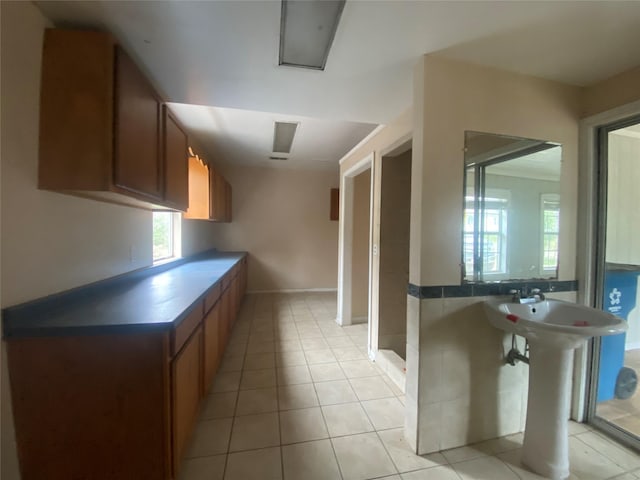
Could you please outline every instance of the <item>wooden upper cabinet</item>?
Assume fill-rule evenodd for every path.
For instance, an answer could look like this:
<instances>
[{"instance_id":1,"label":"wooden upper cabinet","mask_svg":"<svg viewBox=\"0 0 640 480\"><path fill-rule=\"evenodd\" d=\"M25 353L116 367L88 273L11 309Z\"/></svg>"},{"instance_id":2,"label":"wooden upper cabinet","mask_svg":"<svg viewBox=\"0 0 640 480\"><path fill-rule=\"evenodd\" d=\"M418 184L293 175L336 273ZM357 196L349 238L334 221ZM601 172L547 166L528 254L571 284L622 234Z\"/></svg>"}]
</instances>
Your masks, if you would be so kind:
<instances>
[{"instance_id":1,"label":"wooden upper cabinet","mask_svg":"<svg viewBox=\"0 0 640 480\"><path fill-rule=\"evenodd\" d=\"M231 207L232 195L231 186L221 174L213 168L205 165L196 157L189 157L189 208L183 218L209 220L216 222L231 222Z\"/></svg>"},{"instance_id":2,"label":"wooden upper cabinet","mask_svg":"<svg viewBox=\"0 0 640 480\"><path fill-rule=\"evenodd\" d=\"M214 169L211 169L211 209L211 220L218 222L231 222L231 186L221 174Z\"/></svg>"},{"instance_id":3,"label":"wooden upper cabinet","mask_svg":"<svg viewBox=\"0 0 640 480\"><path fill-rule=\"evenodd\" d=\"M164 145L163 149L164 155L164 199L166 203L174 206L180 210L186 211L189 205L189 192L188 141L187 136L166 106L163 107Z\"/></svg>"},{"instance_id":4,"label":"wooden upper cabinet","mask_svg":"<svg viewBox=\"0 0 640 480\"><path fill-rule=\"evenodd\" d=\"M213 174L212 179L212 189L211 200L212 204L211 209L212 216L211 219L220 222L225 222L225 199L224 178L221 174L214 170L212 170Z\"/></svg>"},{"instance_id":5,"label":"wooden upper cabinet","mask_svg":"<svg viewBox=\"0 0 640 480\"><path fill-rule=\"evenodd\" d=\"M44 38L42 68L40 107L39 167L38 178L39 188L54 190L89 191L109 190L112 181L113 79L115 45L112 36L98 32L84 32L47 29Z\"/></svg>"},{"instance_id":6,"label":"wooden upper cabinet","mask_svg":"<svg viewBox=\"0 0 640 480\"><path fill-rule=\"evenodd\" d=\"M189 157L188 164L188 192L189 198L188 209L183 218L192 219L197 219L210 220L210 175L209 168L196 157Z\"/></svg>"},{"instance_id":7,"label":"wooden upper cabinet","mask_svg":"<svg viewBox=\"0 0 640 480\"><path fill-rule=\"evenodd\" d=\"M186 157L181 179L173 172L180 167L175 164L166 165L163 158L164 134L169 133L173 138L167 142L173 152L178 150L179 135L175 132L178 124L163 128L162 100L149 81L125 52L117 46L113 37L107 33L99 32L46 29L44 39L41 90L38 187L46 189L145 208L186 209Z\"/></svg>"},{"instance_id":8,"label":"wooden upper cabinet","mask_svg":"<svg viewBox=\"0 0 640 480\"><path fill-rule=\"evenodd\" d=\"M114 183L118 186L155 199L162 199L162 164L159 150L161 102L149 82L122 49L116 47L115 90L115 154Z\"/></svg>"}]
</instances>

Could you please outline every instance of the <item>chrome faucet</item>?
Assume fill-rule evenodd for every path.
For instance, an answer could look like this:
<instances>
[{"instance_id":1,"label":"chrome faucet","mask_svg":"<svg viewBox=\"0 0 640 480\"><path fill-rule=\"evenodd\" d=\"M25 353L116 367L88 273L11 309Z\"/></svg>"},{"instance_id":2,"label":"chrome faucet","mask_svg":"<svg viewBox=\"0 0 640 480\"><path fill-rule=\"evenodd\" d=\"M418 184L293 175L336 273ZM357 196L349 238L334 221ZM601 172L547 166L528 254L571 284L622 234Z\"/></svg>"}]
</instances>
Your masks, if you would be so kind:
<instances>
[{"instance_id":1,"label":"chrome faucet","mask_svg":"<svg viewBox=\"0 0 640 480\"><path fill-rule=\"evenodd\" d=\"M535 289L531 289L529 296L525 294L525 289L521 290L513 289L508 292L512 295L512 302L517 303L523 304L530 303L534 303L545 300L545 297L541 290L537 288L533 288Z\"/></svg>"},{"instance_id":2,"label":"chrome faucet","mask_svg":"<svg viewBox=\"0 0 640 480\"><path fill-rule=\"evenodd\" d=\"M532 289L528 298L533 298L537 300L535 301L543 301L545 300L545 296L539 288L536 288Z\"/></svg>"},{"instance_id":3,"label":"chrome faucet","mask_svg":"<svg viewBox=\"0 0 640 480\"><path fill-rule=\"evenodd\" d=\"M508 292L512 295L512 302L515 303L521 303L521 291L516 289L513 289Z\"/></svg>"}]
</instances>

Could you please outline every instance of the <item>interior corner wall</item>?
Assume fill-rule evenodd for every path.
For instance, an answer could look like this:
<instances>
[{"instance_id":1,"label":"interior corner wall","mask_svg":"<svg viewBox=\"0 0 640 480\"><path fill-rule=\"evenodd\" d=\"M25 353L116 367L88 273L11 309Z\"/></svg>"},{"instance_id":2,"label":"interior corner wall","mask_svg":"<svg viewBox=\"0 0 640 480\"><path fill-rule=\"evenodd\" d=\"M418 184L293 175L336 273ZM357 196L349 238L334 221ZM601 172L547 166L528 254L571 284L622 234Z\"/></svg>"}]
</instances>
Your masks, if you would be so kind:
<instances>
[{"instance_id":1,"label":"interior corner wall","mask_svg":"<svg viewBox=\"0 0 640 480\"><path fill-rule=\"evenodd\" d=\"M338 187L338 176L336 171L259 167L238 167L228 166L223 173L232 186L232 223L214 224L213 229L217 247L222 250L241 250L249 252L248 275L248 290L252 292L261 291L312 290L318 289L335 290L337 282L338 221L330 221L330 189Z\"/></svg>"},{"instance_id":2,"label":"interior corner wall","mask_svg":"<svg viewBox=\"0 0 640 480\"><path fill-rule=\"evenodd\" d=\"M182 242L182 256L186 257L218 247L215 235L216 227L212 222L201 220L197 220L183 219L181 224Z\"/></svg>"},{"instance_id":3,"label":"interior corner wall","mask_svg":"<svg viewBox=\"0 0 640 480\"><path fill-rule=\"evenodd\" d=\"M371 172L370 168L355 177L353 187L353 225L352 248L352 304L351 308L352 316L352 323L361 323L367 321L369 310L369 268L370 238Z\"/></svg>"},{"instance_id":4,"label":"interior corner wall","mask_svg":"<svg viewBox=\"0 0 640 480\"><path fill-rule=\"evenodd\" d=\"M630 70L614 76L589 87L584 88L583 93L581 117L584 118L640 100L640 90L637 85L640 85L640 66Z\"/></svg>"}]
</instances>

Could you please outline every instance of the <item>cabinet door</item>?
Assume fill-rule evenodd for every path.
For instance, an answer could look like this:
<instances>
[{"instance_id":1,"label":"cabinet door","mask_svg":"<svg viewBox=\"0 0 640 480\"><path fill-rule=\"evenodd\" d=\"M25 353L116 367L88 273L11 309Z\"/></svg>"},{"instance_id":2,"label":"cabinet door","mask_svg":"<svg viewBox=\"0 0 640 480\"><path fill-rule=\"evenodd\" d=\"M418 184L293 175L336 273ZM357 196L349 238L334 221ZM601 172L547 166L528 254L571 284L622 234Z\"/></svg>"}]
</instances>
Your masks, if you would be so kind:
<instances>
[{"instance_id":1,"label":"cabinet door","mask_svg":"<svg viewBox=\"0 0 640 480\"><path fill-rule=\"evenodd\" d=\"M114 181L115 185L143 196L162 200L162 175L159 151L160 102L153 88L137 67L124 51L118 48L116 52L115 97L115 138Z\"/></svg>"},{"instance_id":2,"label":"cabinet door","mask_svg":"<svg viewBox=\"0 0 640 480\"><path fill-rule=\"evenodd\" d=\"M200 162L198 158L194 157L190 157L188 161L188 194L189 200L188 205L188 209L183 218L208 220L211 218L210 207L210 174L208 166Z\"/></svg>"},{"instance_id":3,"label":"cabinet door","mask_svg":"<svg viewBox=\"0 0 640 480\"><path fill-rule=\"evenodd\" d=\"M163 105L164 143L164 199L167 204L183 211L187 210L189 200L188 185L188 145L187 136L170 113L167 107Z\"/></svg>"},{"instance_id":4,"label":"cabinet door","mask_svg":"<svg viewBox=\"0 0 640 480\"><path fill-rule=\"evenodd\" d=\"M201 397L202 373L202 327L200 326L186 343L181 351L174 359L172 363L172 393L173 445L173 467L174 475L177 476L178 469L188 440L197 416L199 403Z\"/></svg>"},{"instance_id":5,"label":"cabinet door","mask_svg":"<svg viewBox=\"0 0 640 480\"><path fill-rule=\"evenodd\" d=\"M213 169L212 168L211 189L211 220L219 222L226 222L226 198L225 179L220 173Z\"/></svg>"},{"instance_id":6,"label":"cabinet door","mask_svg":"<svg viewBox=\"0 0 640 480\"><path fill-rule=\"evenodd\" d=\"M211 383L217 370L220 357L219 338L220 300L212 308L205 317L204 322L204 390L208 390Z\"/></svg>"},{"instance_id":7,"label":"cabinet door","mask_svg":"<svg viewBox=\"0 0 640 480\"><path fill-rule=\"evenodd\" d=\"M220 306L219 335L219 345L220 353L223 354L225 350L227 344L230 327L229 323L230 301L230 290L228 287L222 294L219 302Z\"/></svg>"}]
</instances>

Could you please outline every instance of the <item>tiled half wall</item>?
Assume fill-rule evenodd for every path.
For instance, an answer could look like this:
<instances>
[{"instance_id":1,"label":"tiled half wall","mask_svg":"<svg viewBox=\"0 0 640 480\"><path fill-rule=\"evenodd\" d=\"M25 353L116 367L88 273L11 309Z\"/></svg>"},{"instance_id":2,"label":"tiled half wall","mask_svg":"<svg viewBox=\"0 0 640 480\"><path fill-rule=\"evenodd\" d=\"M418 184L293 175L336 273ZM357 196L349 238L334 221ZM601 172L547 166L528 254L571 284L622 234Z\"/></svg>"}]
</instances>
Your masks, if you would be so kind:
<instances>
[{"instance_id":1,"label":"tiled half wall","mask_svg":"<svg viewBox=\"0 0 640 480\"><path fill-rule=\"evenodd\" d=\"M528 388L528 366L522 363L512 366L504 364L504 356L511 347L511 336L496 329L489 324L483 312L482 303L491 295L505 295L512 288L523 288L524 283L513 284L474 285L409 288L407 307L407 360L406 399L407 413L405 427L406 437L419 454L423 454L466 445L522 431L525 423ZM576 302L576 281L554 283L553 292L548 281L546 287L531 283L527 288L541 288L548 297ZM493 288L498 285L499 291L487 293L485 288ZM519 349L524 349L524 339L518 338Z\"/></svg>"}]
</instances>

